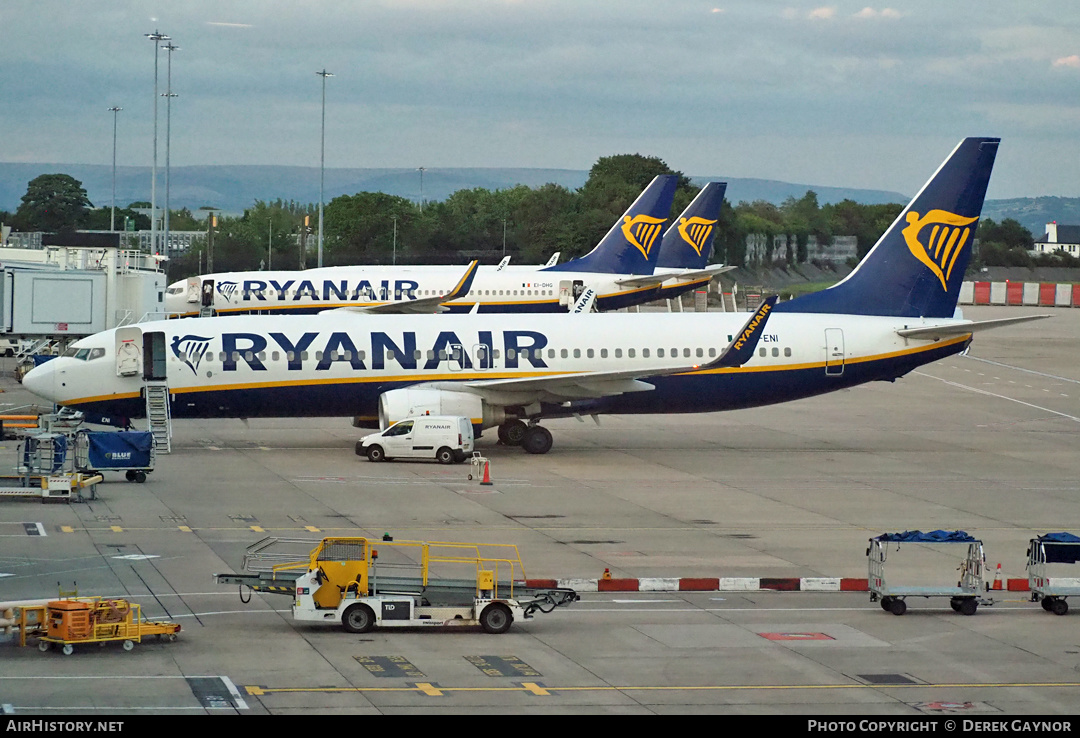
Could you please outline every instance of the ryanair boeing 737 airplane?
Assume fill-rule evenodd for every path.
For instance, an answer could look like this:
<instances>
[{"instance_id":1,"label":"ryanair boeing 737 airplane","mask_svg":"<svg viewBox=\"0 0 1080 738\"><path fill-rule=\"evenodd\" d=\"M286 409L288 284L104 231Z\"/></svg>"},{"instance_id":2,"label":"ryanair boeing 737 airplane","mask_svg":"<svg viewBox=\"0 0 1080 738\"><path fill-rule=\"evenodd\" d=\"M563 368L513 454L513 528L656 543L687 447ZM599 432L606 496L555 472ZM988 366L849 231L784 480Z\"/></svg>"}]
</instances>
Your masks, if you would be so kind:
<instances>
[{"instance_id":1,"label":"ryanair boeing 737 airplane","mask_svg":"<svg viewBox=\"0 0 1080 738\"><path fill-rule=\"evenodd\" d=\"M537 455L549 451L553 439L540 420L575 415L703 412L760 406L813 396L876 380L894 380L920 366L966 350L975 331L1042 316L975 322L953 316L999 140L991 137L963 140L847 279L823 291L778 304L772 297L747 321L732 313L675 314L663 313L540 315L369 315L337 311L311 316L241 316L161 321L117 328L75 342L66 354L27 373L24 386L57 405L113 416L141 417L152 387L169 394L173 417L259 417L354 416L355 425L381 427L420 413L467 416L479 430L498 426L500 438Z\"/></svg>"},{"instance_id":2,"label":"ryanair boeing 737 airplane","mask_svg":"<svg viewBox=\"0 0 1080 738\"><path fill-rule=\"evenodd\" d=\"M450 266L342 266L300 271L219 273L170 284L165 299L166 314L184 316L204 314L235 315L251 313L300 314L343 308L353 311L385 314L445 312L566 312L587 287L595 291L598 310L612 310L656 300L661 283L692 289L726 268L671 268L654 277L663 228L670 211L678 178L672 174L657 176L589 254L569 262L541 267L470 266L466 271ZM702 230L698 222L716 223L725 185L720 185L720 197L698 197L679 218L693 230L676 229L675 237L687 239L687 249L701 250L709 239L711 226Z\"/></svg>"}]
</instances>

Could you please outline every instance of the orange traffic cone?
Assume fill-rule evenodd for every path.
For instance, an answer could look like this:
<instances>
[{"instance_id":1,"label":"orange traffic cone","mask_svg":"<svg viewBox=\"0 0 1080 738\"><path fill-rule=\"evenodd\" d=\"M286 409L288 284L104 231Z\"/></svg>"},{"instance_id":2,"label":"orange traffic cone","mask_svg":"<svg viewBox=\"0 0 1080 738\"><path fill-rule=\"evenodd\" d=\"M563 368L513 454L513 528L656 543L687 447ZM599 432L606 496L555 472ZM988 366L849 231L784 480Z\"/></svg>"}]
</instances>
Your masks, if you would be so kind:
<instances>
[{"instance_id":1,"label":"orange traffic cone","mask_svg":"<svg viewBox=\"0 0 1080 738\"><path fill-rule=\"evenodd\" d=\"M1000 562L997 566L995 578L991 588L993 590L1003 590L1002 577L1001 566Z\"/></svg>"},{"instance_id":2,"label":"orange traffic cone","mask_svg":"<svg viewBox=\"0 0 1080 738\"><path fill-rule=\"evenodd\" d=\"M484 471L483 480L479 483L482 485L486 485L490 486L492 483L490 476L490 462L485 461L484 466Z\"/></svg>"},{"instance_id":3,"label":"orange traffic cone","mask_svg":"<svg viewBox=\"0 0 1080 738\"><path fill-rule=\"evenodd\" d=\"M612 578L609 568L605 568L602 578L604 580L611 580Z\"/></svg>"}]
</instances>

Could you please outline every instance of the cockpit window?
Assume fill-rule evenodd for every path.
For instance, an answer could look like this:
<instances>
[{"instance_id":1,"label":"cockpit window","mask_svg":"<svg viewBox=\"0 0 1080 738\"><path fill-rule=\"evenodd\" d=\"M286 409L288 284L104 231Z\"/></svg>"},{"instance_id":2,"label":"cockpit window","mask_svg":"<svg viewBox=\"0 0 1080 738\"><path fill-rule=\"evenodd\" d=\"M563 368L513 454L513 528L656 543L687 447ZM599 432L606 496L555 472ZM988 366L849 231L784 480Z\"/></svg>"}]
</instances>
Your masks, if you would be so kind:
<instances>
[{"instance_id":1,"label":"cockpit window","mask_svg":"<svg viewBox=\"0 0 1080 738\"><path fill-rule=\"evenodd\" d=\"M169 287L166 292L171 295L178 294L182 294L184 291L184 287Z\"/></svg>"},{"instance_id":2,"label":"cockpit window","mask_svg":"<svg viewBox=\"0 0 1080 738\"><path fill-rule=\"evenodd\" d=\"M61 355L64 357L74 358L79 360L86 361L92 360L104 356L105 352L104 348L80 348L70 347Z\"/></svg>"}]
</instances>

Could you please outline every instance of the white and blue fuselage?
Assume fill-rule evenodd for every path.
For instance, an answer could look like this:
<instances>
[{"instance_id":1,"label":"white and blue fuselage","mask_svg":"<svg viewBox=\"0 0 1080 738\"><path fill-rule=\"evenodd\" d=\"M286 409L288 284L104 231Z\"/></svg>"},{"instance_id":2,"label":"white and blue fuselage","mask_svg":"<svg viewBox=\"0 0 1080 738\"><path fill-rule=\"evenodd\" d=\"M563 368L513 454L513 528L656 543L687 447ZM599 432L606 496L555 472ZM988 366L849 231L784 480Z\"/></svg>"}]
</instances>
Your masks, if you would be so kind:
<instances>
[{"instance_id":1,"label":"white and blue fuselage","mask_svg":"<svg viewBox=\"0 0 1080 738\"><path fill-rule=\"evenodd\" d=\"M937 340L903 338L895 331L921 323L908 318L775 312L771 317L752 357L743 366L663 375L664 369L709 363L744 325L746 314L587 314L560 318L520 315L371 316L359 314L327 314L319 316L244 316L162 321L108 331L80 340L66 354L35 369L24 380L30 390L61 405L112 416L139 417L144 411L142 372L120 377L119 360L126 344L146 345L140 335L160 333L165 357L159 357L171 396L173 417L226 417L377 416L379 395L390 390L425 383L440 383L441 387L480 381L532 378L539 381L535 397L543 406L543 418L574 414L700 412L752 407L807 397L874 380L892 380L921 365L964 350L971 334ZM545 400L543 380L595 372L599 381L608 372L632 373L653 388L643 391L609 392L574 400L554 389Z\"/></svg>"}]
</instances>

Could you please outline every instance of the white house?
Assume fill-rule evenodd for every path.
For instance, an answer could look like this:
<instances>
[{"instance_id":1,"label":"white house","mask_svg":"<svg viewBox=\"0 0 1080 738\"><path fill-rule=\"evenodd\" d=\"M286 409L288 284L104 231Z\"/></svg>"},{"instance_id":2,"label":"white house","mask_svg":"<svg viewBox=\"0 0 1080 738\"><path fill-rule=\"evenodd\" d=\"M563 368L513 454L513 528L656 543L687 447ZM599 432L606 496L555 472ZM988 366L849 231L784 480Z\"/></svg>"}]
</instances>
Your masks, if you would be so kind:
<instances>
[{"instance_id":1,"label":"white house","mask_svg":"<svg viewBox=\"0 0 1080 738\"><path fill-rule=\"evenodd\" d=\"M1032 253L1052 253L1060 250L1071 256L1080 258L1080 225L1059 225L1054 221L1046 225L1046 232L1043 237L1034 241Z\"/></svg>"}]
</instances>

